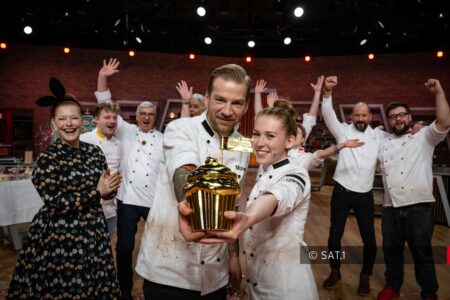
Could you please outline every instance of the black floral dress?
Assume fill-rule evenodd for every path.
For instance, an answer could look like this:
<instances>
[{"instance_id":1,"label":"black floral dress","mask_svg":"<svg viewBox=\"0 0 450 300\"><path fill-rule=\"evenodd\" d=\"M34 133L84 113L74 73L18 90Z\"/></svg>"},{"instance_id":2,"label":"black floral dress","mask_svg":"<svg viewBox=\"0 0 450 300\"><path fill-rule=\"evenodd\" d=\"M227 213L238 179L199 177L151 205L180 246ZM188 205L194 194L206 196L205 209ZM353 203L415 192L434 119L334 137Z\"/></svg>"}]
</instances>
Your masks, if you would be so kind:
<instances>
[{"instance_id":1,"label":"black floral dress","mask_svg":"<svg viewBox=\"0 0 450 300\"><path fill-rule=\"evenodd\" d=\"M79 148L74 148L58 140L40 154L33 175L32 181L45 204L34 217L23 249L20 253L9 288L7 299L114 299L119 297L119 287L114 266L105 219L100 202L101 197L96 188L99 178L106 166L105 158L99 147L81 142Z\"/></svg>"}]
</instances>

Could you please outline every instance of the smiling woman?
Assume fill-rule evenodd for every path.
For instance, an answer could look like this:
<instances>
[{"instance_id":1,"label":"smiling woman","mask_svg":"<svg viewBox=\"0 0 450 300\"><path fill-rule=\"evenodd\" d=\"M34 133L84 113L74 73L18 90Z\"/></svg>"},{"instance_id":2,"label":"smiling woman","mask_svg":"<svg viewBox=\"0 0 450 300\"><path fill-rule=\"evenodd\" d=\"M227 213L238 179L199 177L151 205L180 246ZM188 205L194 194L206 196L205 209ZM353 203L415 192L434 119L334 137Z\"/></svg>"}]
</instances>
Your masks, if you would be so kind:
<instances>
[{"instance_id":1,"label":"smiling woman","mask_svg":"<svg viewBox=\"0 0 450 300\"><path fill-rule=\"evenodd\" d=\"M60 137L40 154L33 172L32 181L44 204L33 219L25 244L19 255L9 288L7 299L50 298L101 298L116 299L119 295L119 288L115 272L104 215L100 202L100 198L111 199L121 182L120 174L111 175L107 169L105 158L100 148L80 141L80 130L82 126L81 107L75 97L65 94L65 89L59 81L52 79L50 86L54 96L47 96L39 99L37 103L42 106L51 106L52 124Z\"/></svg>"}]
</instances>

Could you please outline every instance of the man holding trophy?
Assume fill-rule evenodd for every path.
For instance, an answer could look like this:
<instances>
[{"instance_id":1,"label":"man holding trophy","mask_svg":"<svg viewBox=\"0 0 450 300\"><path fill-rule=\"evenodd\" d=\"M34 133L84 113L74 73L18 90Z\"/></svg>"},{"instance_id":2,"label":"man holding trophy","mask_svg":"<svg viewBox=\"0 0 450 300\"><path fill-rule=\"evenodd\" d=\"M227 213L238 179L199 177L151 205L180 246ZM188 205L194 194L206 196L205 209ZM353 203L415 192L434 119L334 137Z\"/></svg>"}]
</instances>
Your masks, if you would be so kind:
<instances>
[{"instance_id":1,"label":"man holding trophy","mask_svg":"<svg viewBox=\"0 0 450 300\"><path fill-rule=\"evenodd\" d=\"M186 239L179 231L178 204L186 199L183 190L187 177L193 169L204 164L208 157L217 158L235 174L237 179L242 182L248 165L249 153L234 151L223 151L224 145L220 143L225 139L239 140L242 136L233 129L247 111L251 85L251 80L242 67L230 63L215 69L210 76L206 97L208 107L207 111L196 117L179 119L172 122L166 128L164 140L164 158L157 181L154 203L147 220L136 265L136 272L144 278L144 295L148 299L226 299L226 287L229 283L234 291L240 288L241 272L238 256L240 251L236 244L206 245L188 241L196 241L205 237L205 233L190 231Z\"/></svg>"}]
</instances>

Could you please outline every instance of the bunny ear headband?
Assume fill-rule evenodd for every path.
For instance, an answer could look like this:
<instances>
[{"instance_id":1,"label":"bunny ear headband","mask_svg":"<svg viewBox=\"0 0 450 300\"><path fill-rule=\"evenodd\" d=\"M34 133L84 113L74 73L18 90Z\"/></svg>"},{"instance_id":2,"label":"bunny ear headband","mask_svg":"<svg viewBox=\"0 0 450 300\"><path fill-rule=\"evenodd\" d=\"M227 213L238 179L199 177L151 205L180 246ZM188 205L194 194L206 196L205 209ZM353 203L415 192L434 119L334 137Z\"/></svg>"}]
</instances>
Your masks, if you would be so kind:
<instances>
[{"instance_id":1,"label":"bunny ear headband","mask_svg":"<svg viewBox=\"0 0 450 300\"><path fill-rule=\"evenodd\" d=\"M66 91L63 84L57 79L53 77L51 77L49 82L49 86L51 91L54 96L46 96L39 98L36 102L37 105L46 107L47 106L55 106L61 102L65 100L64 99L66 95Z\"/></svg>"}]
</instances>

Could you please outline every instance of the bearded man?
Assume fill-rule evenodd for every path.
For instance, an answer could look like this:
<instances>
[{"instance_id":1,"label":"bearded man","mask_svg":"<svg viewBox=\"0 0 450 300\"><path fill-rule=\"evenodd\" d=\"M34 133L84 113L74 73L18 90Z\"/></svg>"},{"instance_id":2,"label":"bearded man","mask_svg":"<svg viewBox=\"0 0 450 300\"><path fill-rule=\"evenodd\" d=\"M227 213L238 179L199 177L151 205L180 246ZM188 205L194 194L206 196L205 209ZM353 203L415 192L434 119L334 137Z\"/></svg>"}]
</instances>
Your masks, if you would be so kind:
<instances>
[{"instance_id":1,"label":"bearded man","mask_svg":"<svg viewBox=\"0 0 450 300\"><path fill-rule=\"evenodd\" d=\"M330 253L340 253L335 251L341 251L341 242L350 208L355 214L363 243L363 262L357 294L362 296L370 293L370 279L376 255L376 244L374 226L374 203L372 191L377 160L377 151L385 133L378 128L372 129L369 125L372 119L369 107L366 103L360 102L353 107L351 124L339 122L333 109L331 96L332 90L337 84L337 76L330 76L325 79L323 92L322 113L325 123L338 144L350 139L358 139L365 144L357 148L347 148L340 150L339 156L334 177L335 185L331 200L330 215L330 224L328 247ZM340 265L340 259L330 259L331 271L329 277L323 282L323 287L328 289L334 287L337 282L341 280Z\"/></svg>"}]
</instances>

